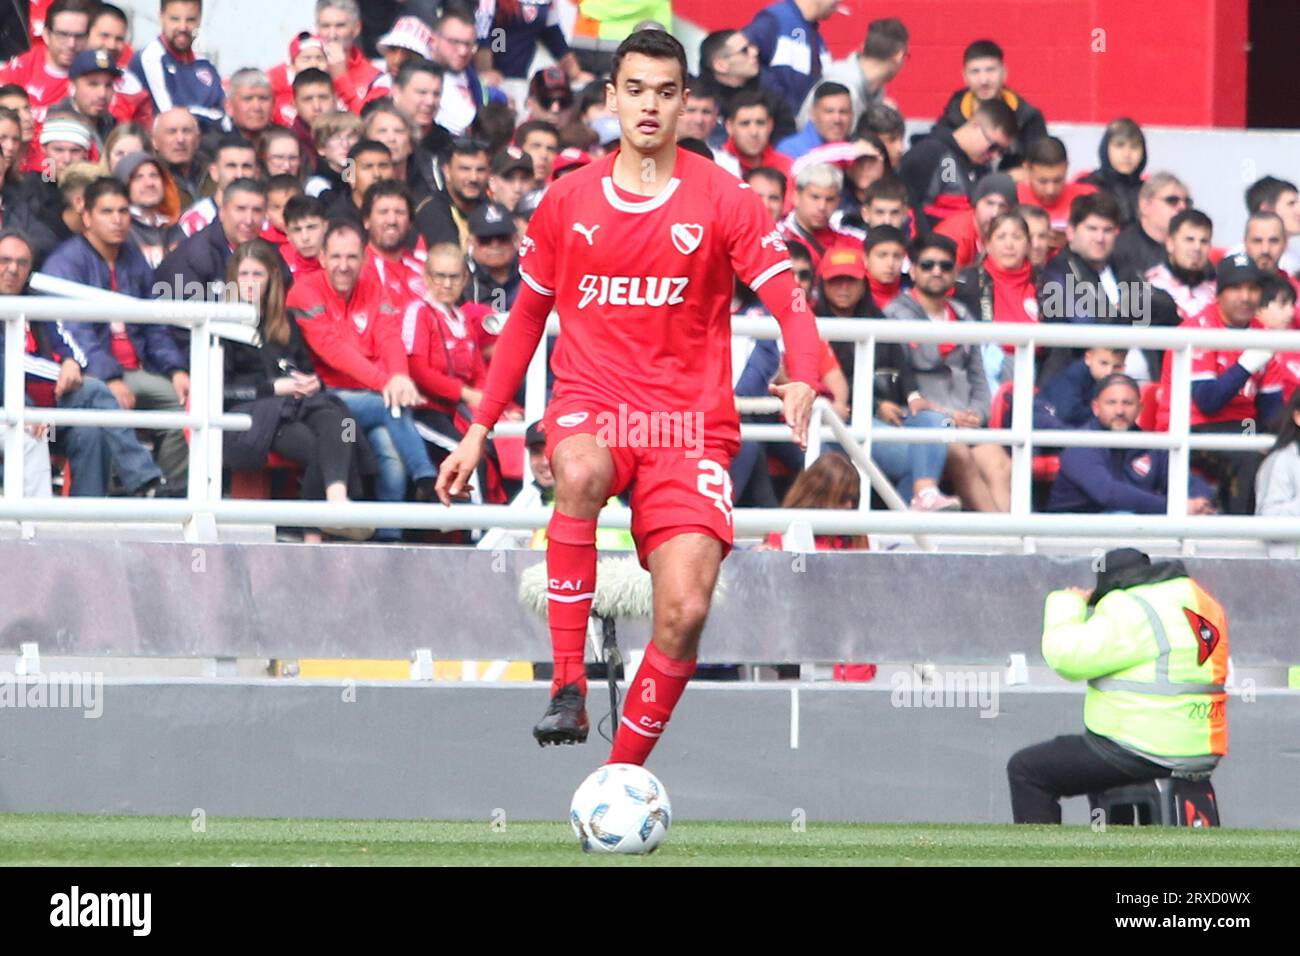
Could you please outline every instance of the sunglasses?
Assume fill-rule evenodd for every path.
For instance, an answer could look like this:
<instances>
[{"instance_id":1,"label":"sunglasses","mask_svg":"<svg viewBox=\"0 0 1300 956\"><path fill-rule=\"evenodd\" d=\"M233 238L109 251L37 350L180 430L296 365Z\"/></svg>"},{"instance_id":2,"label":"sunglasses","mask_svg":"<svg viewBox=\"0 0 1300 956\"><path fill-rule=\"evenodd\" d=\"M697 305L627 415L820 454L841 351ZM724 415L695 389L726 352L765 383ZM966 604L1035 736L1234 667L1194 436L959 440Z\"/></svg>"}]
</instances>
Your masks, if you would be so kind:
<instances>
[{"instance_id":1,"label":"sunglasses","mask_svg":"<svg viewBox=\"0 0 1300 956\"><path fill-rule=\"evenodd\" d=\"M797 281L802 282L810 281L813 277L813 273L811 269L798 269L793 271Z\"/></svg>"},{"instance_id":2,"label":"sunglasses","mask_svg":"<svg viewBox=\"0 0 1300 956\"><path fill-rule=\"evenodd\" d=\"M489 143L481 139L461 136L453 138L451 142L453 151L458 152L486 152L489 148Z\"/></svg>"},{"instance_id":3,"label":"sunglasses","mask_svg":"<svg viewBox=\"0 0 1300 956\"><path fill-rule=\"evenodd\" d=\"M1191 201L1190 197L1185 197L1174 195L1161 197L1161 201L1171 207L1180 207L1182 206L1191 207Z\"/></svg>"},{"instance_id":4,"label":"sunglasses","mask_svg":"<svg viewBox=\"0 0 1300 956\"><path fill-rule=\"evenodd\" d=\"M914 264L918 271L926 272L938 270L944 272L951 271L956 263L952 260L923 259Z\"/></svg>"}]
</instances>

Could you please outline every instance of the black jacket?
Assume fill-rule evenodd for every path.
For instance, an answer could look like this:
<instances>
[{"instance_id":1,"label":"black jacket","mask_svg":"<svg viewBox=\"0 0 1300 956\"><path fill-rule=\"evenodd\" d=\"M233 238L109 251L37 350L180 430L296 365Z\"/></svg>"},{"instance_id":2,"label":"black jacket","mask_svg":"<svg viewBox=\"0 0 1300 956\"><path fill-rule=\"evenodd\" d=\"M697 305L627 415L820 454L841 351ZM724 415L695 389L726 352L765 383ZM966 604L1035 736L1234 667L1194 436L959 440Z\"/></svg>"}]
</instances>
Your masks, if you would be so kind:
<instances>
[{"instance_id":1,"label":"black jacket","mask_svg":"<svg viewBox=\"0 0 1300 956\"><path fill-rule=\"evenodd\" d=\"M904 155L897 172L908 188L909 200L918 234L927 234L943 219L970 207L970 194L977 180L988 171L986 167L975 165L956 142L950 129L936 125L930 135L920 138Z\"/></svg>"},{"instance_id":2,"label":"black jacket","mask_svg":"<svg viewBox=\"0 0 1300 956\"><path fill-rule=\"evenodd\" d=\"M1025 99L1009 89L1004 88L1001 95L1005 103L1014 110L1018 131L1011 148L1004 155L999 168L1005 170L1021 165L1028 145L1037 139L1048 134L1044 116L1040 110L1028 103ZM953 131L968 120L978 106L974 94L964 88L953 93L935 125L935 130L942 127Z\"/></svg>"},{"instance_id":3,"label":"black jacket","mask_svg":"<svg viewBox=\"0 0 1300 956\"><path fill-rule=\"evenodd\" d=\"M1115 170L1109 159L1110 132L1108 130L1101 139L1098 150L1099 158L1099 167L1078 181L1107 190L1120 203L1123 214L1122 224L1126 225L1136 219L1138 206L1138 194L1142 185L1142 174L1147 164L1145 141L1143 143L1143 156L1137 168L1131 174L1122 174Z\"/></svg>"},{"instance_id":4,"label":"black jacket","mask_svg":"<svg viewBox=\"0 0 1300 956\"><path fill-rule=\"evenodd\" d=\"M0 228L17 230L23 233L30 241L33 247L33 269L38 271L46 256L59 244L59 239L54 233L34 212L27 196L23 194L21 187L16 184L0 189Z\"/></svg>"},{"instance_id":5,"label":"black jacket","mask_svg":"<svg viewBox=\"0 0 1300 956\"><path fill-rule=\"evenodd\" d=\"M1148 270L1166 261L1166 250L1164 244L1152 239L1142 227L1139 221L1135 220L1121 230L1116 240L1113 255L1116 270L1143 276Z\"/></svg>"}]
</instances>

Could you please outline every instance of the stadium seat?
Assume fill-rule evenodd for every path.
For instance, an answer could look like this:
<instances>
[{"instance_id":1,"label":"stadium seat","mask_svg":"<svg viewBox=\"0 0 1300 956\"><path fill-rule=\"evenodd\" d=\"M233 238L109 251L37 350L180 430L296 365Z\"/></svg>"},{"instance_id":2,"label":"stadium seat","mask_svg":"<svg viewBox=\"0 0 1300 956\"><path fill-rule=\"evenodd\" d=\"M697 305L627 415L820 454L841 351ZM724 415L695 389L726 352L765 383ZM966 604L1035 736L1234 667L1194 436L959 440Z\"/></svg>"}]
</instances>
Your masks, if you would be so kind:
<instances>
[{"instance_id":1,"label":"stadium seat","mask_svg":"<svg viewBox=\"0 0 1300 956\"><path fill-rule=\"evenodd\" d=\"M1144 783L1113 788L1098 794L1088 794L1091 810L1102 810L1104 821L1109 824L1183 826L1200 828L1220 826L1216 795L1210 781L1168 777Z\"/></svg>"},{"instance_id":2,"label":"stadium seat","mask_svg":"<svg viewBox=\"0 0 1300 956\"><path fill-rule=\"evenodd\" d=\"M295 484L304 467L299 463L285 458L272 451L266 459L263 469L256 471L232 471L231 476L230 496L235 499L270 499L272 495L272 484L275 470L289 473Z\"/></svg>"},{"instance_id":3,"label":"stadium seat","mask_svg":"<svg viewBox=\"0 0 1300 956\"><path fill-rule=\"evenodd\" d=\"M989 422L989 427L1010 427L1009 419L1010 415L1011 397L1014 383L1009 381L1001 384L991 399ZM1037 453L1033 456L1032 473L1034 482L1053 483L1060 472L1060 454Z\"/></svg>"}]
</instances>

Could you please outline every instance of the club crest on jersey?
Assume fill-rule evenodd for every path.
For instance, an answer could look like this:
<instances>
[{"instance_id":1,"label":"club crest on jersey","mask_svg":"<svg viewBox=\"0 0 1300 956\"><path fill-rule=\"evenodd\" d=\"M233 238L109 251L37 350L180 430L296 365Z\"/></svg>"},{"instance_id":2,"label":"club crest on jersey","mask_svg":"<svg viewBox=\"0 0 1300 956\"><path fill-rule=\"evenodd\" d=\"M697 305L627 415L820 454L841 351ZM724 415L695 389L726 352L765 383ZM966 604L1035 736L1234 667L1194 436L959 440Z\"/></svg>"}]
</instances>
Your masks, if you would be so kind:
<instances>
[{"instance_id":1,"label":"club crest on jersey","mask_svg":"<svg viewBox=\"0 0 1300 956\"><path fill-rule=\"evenodd\" d=\"M688 255L694 252L701 243L703 235L703 228L701 224L674 223L671 227L670 232L673 245L684 255Z\"/></svg>"},{"instance_id":2,"label":"club crest on jersey","mask_svg":"<svg viewBox=\"0 0 1300 956\"><path fill-rule=\"evenodd\" d=\"M1148 454L1143 454L1132 461L1131 466L1134 472L1141 477L1145 477L1150 473L1152 466L1151 456Z\"/></svg>"},{"instance_id":3,"label":"club crest on jersey","mask_svg":"<svg viewBox=\"0 0 1300 956\"><path fill-rule=\"evenodd\" d=\"M586 420L589 416L589 412L583 411L563 415L556 418L556 424L561 427L570 428L578 426Z\"/></svg>"},{"instance_id":4,"label":"club crest on jersey","mask_svg":"<svg viewBox=\"0 0 1300 956\"><path fill-rule=\"evenodd\" d=\"M368 323L368 318L365 312L360 312L352 314L352 319L356 328L360 332L364 332Z\"/></svg>"},{"instance_id":5,"label":"club crest on jersey","mask_svg":"<svg viewBox=\"0 0 1300 956\"><path fill-rule=\"evenodd\" d=\"M655 307L680 304L684 301L684 292L689 282L689 277L617 276L586 274L579 281L578 288L582 295L577 306L580 311L594 301L599 305Z\"/></svg>"}]
</instances>

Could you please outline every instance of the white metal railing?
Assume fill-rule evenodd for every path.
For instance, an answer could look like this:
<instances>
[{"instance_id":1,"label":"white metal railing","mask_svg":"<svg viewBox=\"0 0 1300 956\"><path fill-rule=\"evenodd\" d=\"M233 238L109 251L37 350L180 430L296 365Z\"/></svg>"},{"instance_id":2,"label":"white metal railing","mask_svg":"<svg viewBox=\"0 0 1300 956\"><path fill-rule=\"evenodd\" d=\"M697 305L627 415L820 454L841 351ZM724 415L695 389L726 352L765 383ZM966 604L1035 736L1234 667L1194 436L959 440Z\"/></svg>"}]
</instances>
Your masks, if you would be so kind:
<instances>
[{"instance_id":1,"label":"white metal railing","mask_svg":"<svg viewBox=\"0 0 1300 956\"><path fill-rule=\"evenodd\" d=\"M864 495L864 512L736 509L734 526L742 534L784 530L795 520L806 522L816 533L988 534L1017 536L1110 535L1130 537L1300 539L1300 519L1185 515L1191 450L1266 450L1273 440L1267 435L1190 434L1190 369L1192 348L1300 350L1300 331L1218 330L1069 324L955 323L876 319L819 319L823 340L855 342L854 416L841 433L827 404L819 402L810 444L815 451L824 439L854 439L868 461L872 442L996 443L1012 449L1011 514L869 512L869 495ZM337 525L341 523L436 529L537 528L550 518L547 509L462 505L449 509L416 504L221 501L220 430L248 426L247 416L222 414L221 347L208 341L213 333L227 335L219 321L248 325L253 317L249 306L203 303L109 302L101 292L95 302L27 297L0 299L8 337L4 420L13 423L47 421L62 424L125 423L194 428L188 501L23 500L20 468L9 469L0 519L185 522L202 513L232 524ZM38 321L65 320L152 322L192 326L192 395L207 397L187 414L94 412L22 409L22 318ZM880 342L1013 345L1015 379L1027 386L1013 390L1010 428L882 428L872 425L875 343ZM1123 433L1032 428L1034 350L1039 346L1147 348L1173 351L1169 433ZM1168 513L1164 516L1031 514L1032 456L1036 444L1057 447L1163 448L1170 451ZM519 435L545 411L546 351L541 345L527 368L524 421L499 423L497 435ZM779 325L771 318L734 318L733 333L761 338L779 338ZM759 441L789 441L785 425L745 423L741 437ZM21 463L21 434L10 434L5 455ZM625 527L626 515L608 513L601 524ZM547 334L558 334L558 318L551 316Z\"/></svg>"},{"instance_id":2,"label":"white metal railing","mask_svg":"<svg viewBox=\"0 0 1300 956\"><path fill-rule=\"evenodd\" d=\"M47 296L0 296L0 320L4 321L5 381L2 421L12 426L5 440L4 507L21 519L36 502L23 499L23 431L28 424L169 429L190 428L188 506L197 513L209 510L221 497L222 430L246 430L252 425L250 416L223 412L223 353L219 338L256 343L257 313L252 305L218 302L145 301L37 273L30 280L33 290L51 293ZM25 322L71 322L159 324L189 328L192 332L190 350L190 410L183 412L84 410L27 407L25 403ZM88 520L84 499L53 502L64 507L56 519ZM133 499L135 520L149 520L153 502Z\"/></svg>"}]
</instances>

